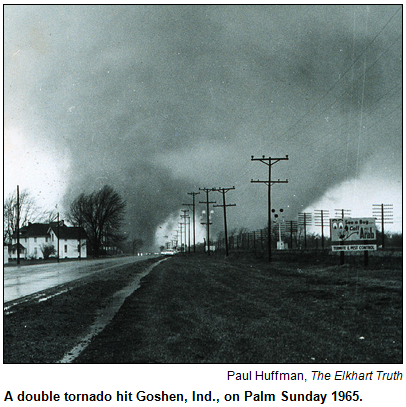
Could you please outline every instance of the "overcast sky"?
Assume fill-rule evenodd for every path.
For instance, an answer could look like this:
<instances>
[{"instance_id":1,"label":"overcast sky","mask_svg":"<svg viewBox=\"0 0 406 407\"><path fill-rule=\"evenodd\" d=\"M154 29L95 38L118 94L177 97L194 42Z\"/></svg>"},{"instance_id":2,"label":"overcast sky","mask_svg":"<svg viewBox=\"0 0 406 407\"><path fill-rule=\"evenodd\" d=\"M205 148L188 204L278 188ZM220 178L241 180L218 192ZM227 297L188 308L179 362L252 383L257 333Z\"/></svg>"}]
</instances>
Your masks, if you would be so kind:
<instances>
[{"instance_id":1,"label":"overcast sky","mask_svg":"<svg viewBox=\"0 0 406 407\"><path fill-rule=\"evenodd\" d=\"M299 211L319 209L351 208L353 216L372 216L372 204L393 203L395 210L395 230L401 230L402 153L402 6L291 6L136 6L4 6L5 163L5 194L10 193L18 183L21 189L28 188L45 209L51 209L57 204L61 212L77 194L110 184L124 196L128 204L126 229L131 235L152 243L159 225L168 233L167 222L178 223L183 203L192 202L188 192L196 192L205 187L236 187L226 195L229 202L237 205L228 209L229 229L245 227L251 230L265 227L267 222L267 188L265 184L251 184L251 179L267 180L267 166L250 157L290 157L272 166L273 178L290 182L272 186L272 207L285 209L286 220L295 220ZM213 233L223 228L221 207L213 214ZM210 198L221 202L221 194L212 192Z\"/></svg>"}]
</instances>

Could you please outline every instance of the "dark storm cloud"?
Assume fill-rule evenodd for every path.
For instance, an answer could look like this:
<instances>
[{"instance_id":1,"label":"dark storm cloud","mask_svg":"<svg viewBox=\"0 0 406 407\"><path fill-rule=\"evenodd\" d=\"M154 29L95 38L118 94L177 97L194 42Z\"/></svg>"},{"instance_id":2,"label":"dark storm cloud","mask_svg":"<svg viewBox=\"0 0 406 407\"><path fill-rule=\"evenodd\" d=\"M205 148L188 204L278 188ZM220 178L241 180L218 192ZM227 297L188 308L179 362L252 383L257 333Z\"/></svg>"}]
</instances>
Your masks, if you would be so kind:
<instances>
[{"instance_id":1,"label":"dark storm cloud","mask_svg":"<svg viewBox=\"0 0 406 407\"><path fill-rule=\"evenodd\" d=\"M395 40L401 34L400 15L373 41L383 26L396 12L397 7L325 6L43 6L8 6L5 10L5 74L6 92L5 121L22 125L31 136L59 146L71 159L70 185L66 202L82 190L92 190L106 183L118 188L128 202L128 231L151 242L156 227L171 214L177 212L188 197L186 193L204 187L237 185L233 197L240 208L230 215L236 225L257 227L265 223L259 189L248 184L251 178L262 178L266 170L249 162L251 154L283 156L289 153L291 161L276 171L276 178L290 178L289 188L278 188L279 202L290 202L293 214L322 195L331 186L355 175L371 149L381 145L382 127L373 128L373 120L381 112L379 103L385 103L389 112L400 99L397 93L393 99L384 99L401 81L400 45ZM386 133L385 146L398 150L399 131ZM330 152L332 143L343 146L334 149L334 161ZM360 127L362 132L362 149L358 149ZM301 116L300 126L293 126ZM368 132L362 126L369 123Z\"/></svg>"}]
</instances>

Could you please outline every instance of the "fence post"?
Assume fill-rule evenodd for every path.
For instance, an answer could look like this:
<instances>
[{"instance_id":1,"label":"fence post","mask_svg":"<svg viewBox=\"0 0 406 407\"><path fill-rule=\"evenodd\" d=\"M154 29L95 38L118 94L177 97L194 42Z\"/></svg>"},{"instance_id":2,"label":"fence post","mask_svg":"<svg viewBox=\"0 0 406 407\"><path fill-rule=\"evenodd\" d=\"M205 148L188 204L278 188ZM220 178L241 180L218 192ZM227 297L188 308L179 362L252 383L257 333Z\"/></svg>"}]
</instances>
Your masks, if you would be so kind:
<instances>
[{"instance_id":1,"label":"fence post","mask_svg":"<svg viewBox=\"0 0 406 407\"><path fill-rule=\"evenodd\" d=\"M364 253L364 268L367 268L368 266L369 261L368 254L368 250L365 250Z\"/></svg>"}]
</instances>

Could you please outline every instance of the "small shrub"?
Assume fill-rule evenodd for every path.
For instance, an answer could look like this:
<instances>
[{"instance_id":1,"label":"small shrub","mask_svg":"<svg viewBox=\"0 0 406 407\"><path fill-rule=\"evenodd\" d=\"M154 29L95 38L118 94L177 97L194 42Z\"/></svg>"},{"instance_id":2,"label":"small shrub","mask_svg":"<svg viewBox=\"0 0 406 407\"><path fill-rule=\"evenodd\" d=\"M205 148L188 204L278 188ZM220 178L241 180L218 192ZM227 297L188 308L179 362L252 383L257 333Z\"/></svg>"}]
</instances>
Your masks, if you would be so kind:
<instances>
[{"instance_id":1,"label":"small shrub","mask_svg":"<svg viewBox=\"0 0 406 407\"><path fill-rule=\"evenodd\" d=\"M40 247L41 250L43 254L45 260L49 259L50 256L56 253L55 247L53 245L49 244L42 244Z\"/></svg>"}]
</instances>

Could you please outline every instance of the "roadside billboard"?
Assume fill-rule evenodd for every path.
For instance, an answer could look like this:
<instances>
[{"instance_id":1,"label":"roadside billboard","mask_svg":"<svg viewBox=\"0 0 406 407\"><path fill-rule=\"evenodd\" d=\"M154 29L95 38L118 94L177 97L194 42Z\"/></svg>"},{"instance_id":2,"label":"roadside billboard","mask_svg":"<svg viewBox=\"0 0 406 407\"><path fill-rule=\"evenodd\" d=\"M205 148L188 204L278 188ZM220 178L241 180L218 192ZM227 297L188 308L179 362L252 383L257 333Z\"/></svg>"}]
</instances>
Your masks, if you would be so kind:
<instances>
[{"instance_id":1,"label":"roadside billboard","mask_svg":"<svg viewBox=\"0 0 406 407\"><path fill-rule=\"evenodd\" d=\"M365 241L376 241L376 231L375 218L340 218L330 219L331 241L334 242L342 242Z\"/></svg>"}]
</instances>

